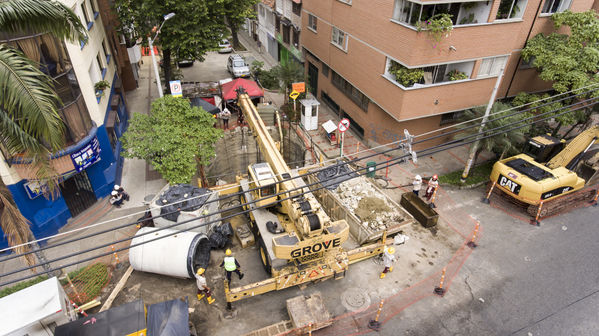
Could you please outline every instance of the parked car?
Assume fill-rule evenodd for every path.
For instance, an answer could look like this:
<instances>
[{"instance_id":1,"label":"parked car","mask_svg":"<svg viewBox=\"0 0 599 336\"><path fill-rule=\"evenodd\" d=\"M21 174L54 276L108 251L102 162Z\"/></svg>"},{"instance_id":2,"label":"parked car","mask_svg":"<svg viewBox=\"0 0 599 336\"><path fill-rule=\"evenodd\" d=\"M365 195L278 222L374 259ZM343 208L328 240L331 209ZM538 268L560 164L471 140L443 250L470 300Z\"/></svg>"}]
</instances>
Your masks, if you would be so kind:
<instances>
[{"instance_id":1,"label":"parked car","mask_svg":"<svg viewBox=\"0 0 599 336\"><path fill-rule=\"evenodd\" d=\"M182 60L178 60L177 64L178 64L179 67L189 67L194 65L195 60L191 59L184 59Z\"/></svg>"},{"instance_id":2,"label":"parked car","mask_svg":"<svg viewBox=\"0 0 599 336\"><path fill-rule=\"evenodd\" d=\"M218 53L229 53L233 51L232 47L228 40L226 39L222 39L219 43L219 48Z\"/></svg>"},{"instance_id":3,"label":"parked car","mask_svg":"<svg viewBox=\"0 0 599 336\"><path fill-rule=\"evenodd\" d=\"M250 72L249 67L241 56L237 54L234 54L229 56L227 63L227 68L230 74L235 78L240 77L250 77Z\"/></svg>"}]
</instances>

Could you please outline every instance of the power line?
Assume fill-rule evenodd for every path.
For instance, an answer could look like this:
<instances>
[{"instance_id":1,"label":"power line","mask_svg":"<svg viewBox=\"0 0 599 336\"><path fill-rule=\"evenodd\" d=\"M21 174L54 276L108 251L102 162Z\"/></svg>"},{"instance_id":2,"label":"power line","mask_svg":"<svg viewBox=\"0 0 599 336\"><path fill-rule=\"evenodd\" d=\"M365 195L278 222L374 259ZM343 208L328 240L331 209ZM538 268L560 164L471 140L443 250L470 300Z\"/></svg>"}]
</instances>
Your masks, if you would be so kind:
<instances>
[{"instance_id":1,"label":"power line","mask_svg":"<svg viewBox=\"0 0 599 336\"><path fill-rule=\"evenodd\" d=\"M41 250L58 247L72 242L89 238L98 235L121 229L130 225L137 224L144 220L158 218L178 212L179 210L144 219L137 220L136 222L128 223L109 229L92 234L48 246L41 248ZM505 125L493 129L487 130L481 133L474 134L442 144L429 148L430 149L438 148L455 143L459 143L469 138L472 138L484 133L493 132L511 125ZM337 166L353 163L363 160L375 155L380 155L377 153L361 158L357 158L345 163L341 163L330 166L311 172L299 175L297 178L303 177L312 174L316 174L323 170L334 168ZM553 113L571 106L580 104L589 101L597 99L595 98L591 98L584 101L580 101L576 103L537 115L532 117L517 121L517 123L522 123L528 120L544 115ZM234 196L241 195L245 192L240 191L218 199L210 200L205 203L209 203L233 197ZM36 252L34 251L30 251L21 254L13 255L0 261L1 262L7 261L19 257ZM194 219L192 220L199 220L212 215L217 214L231 210L233 207L208 214ZM294 179L296 178L287 178L276 182L277 184ZM248 189L248 191L253 191L259 189L259 187ZM573 111L570 110L566 110L559 115ZM181 202L175 202L164 206L180 203ZM197 197L202 197L207 194L202 195ZM97 248L105 247L103 245ZM183 212L185 209L181 209Z\"/></svg>"},{"instance_id":2,"label":"power line","mask_svg":"<svg viewBox=\"0 0 599 336\"><path fill-rule=\"evenodd\" d=\"M137 237L152 233L156 231L168 229L178 225L184 224L201 218L196 218L174 224L132 237L127 238L69 255L47 261L49 263L58 261L92 251L96 249L127 241ZM313 185L322 184L321 186L308 191L303 192L298 195L290 196L260 207L254 209L260 209L285 200L295 198L306 193L311 193L326 187L326 182L327 180L313 183L275 194L274 196L290 193L295 190L307 188ZM438 145L417 152L422 153L426 152L426 156L446 150L472 143L477 140L473 140L464 143L449 145ZM404 158L409 158L410 154L406 154L392 160L395 162L388 161L386 166L374 169L375 171L402 163ZM132 244L128 247L121 248L113 252L119 252L156 240L168 237L177 233L175 232L170 234L140 243L136 244ZM62 266L62 268L88 261L114 253L111 251ZM566 110L556 115L534 121L530 124L534 124L566 113L575 111L587 107L583 106L572 110ZM223 220L222 219L210 221L176 232L187 231ZM252 211L252 208L223 217L226 219ZM26 277L0 284L2 286L30 278L37 275L31 275ZM3 275L10 275L40 266L34 265ZM355 173L361 176L367 173L362 174L355 172L349 172L343 174L337 175L336 178L340 176L349 176L343 182L352 178L350 174ZM498 132L498 133L486 135L481 138L482 139L496 136L506 132ZM505 131L507 132L528 126L524 124ZM342 164L346 165L363 159L355 159ZM259 200L243 203L241 206L252 204ZM367 167L363 168L359 168L358 171L365 169L372 171L372 167ZM304 174L290 179L296 179L306 175ZM50 269L47 273L57 269ZM329 169L335 166L330 166L325 169ZM231 208L224 210L227 211L231 210ZM429 153L428 150L434 150Z\"/></svg>"},{"instance_id":3,"label":"power line","mask_svg":"<svg viewBox=\"0 0 599 336\"><path fill-rule=\"evenodd\" d=\"M33 243L39 243L57 237L88 229L115 221L124 219L135 215L144 214L146 210L94 224L89 226L68 231L9 247L0 250L0 253L23 246L29 245ZM599 85L599 83L597 83L555 95L493 113L491 115L507 112L507 111L566 94L576 91ZM597 91L597 89L566 97L556 101L552 101L538 106L520 111L491 120L494 121L541 107L556 102L576 97L588 93ZM422 136L438 132L472 122L482 118L481 116L473 119L432 131L423 133L419 135L415 135L414 138L422 137ZM450 134L466 130L466 129L479 126L474 124L461 129L456 129L452 131L434 136L429 138L414 142L416 144L432 140L441 137L445 137ZM354 156L369 151L374 151L377 149L407 141L402 139L397 141L391 142L352 153ZM383 155L388 152L399 149L397 148L387 148L384 151L369 155L360 159L361 160L378 155ZM223 190L232 189L240 186L235 184ZM320 164L312 164L304 167L306 168L315 167ZM46 248L51 248L59 246L57 243L52 246L42 248L42 250ZM324 163L334 161L338 159L330 159L323 162ZM171 203L157 207L160 208L171 205ZM227 196L228 197L236 196L238 192ZM554 112L550 111L539 115ZM127 225L137 224L136 222ZM25 252L26 255L32 252ZM18 257L25 254L22 254L14 257ZM196 197L203 197L203 195ZM195 199L195 197L188 199ZM13 258L7 258L6 260Z\"/></svg>"}]
</instances>

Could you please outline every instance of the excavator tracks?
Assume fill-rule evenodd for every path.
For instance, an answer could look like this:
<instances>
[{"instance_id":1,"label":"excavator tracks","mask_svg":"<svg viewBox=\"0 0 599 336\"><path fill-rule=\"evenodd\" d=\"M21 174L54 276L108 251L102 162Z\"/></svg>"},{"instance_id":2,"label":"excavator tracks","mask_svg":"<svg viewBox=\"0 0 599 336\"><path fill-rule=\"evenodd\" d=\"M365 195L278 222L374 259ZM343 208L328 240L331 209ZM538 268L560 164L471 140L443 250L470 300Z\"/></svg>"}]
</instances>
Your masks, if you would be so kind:
<instances>
[{"instance_id":1,"label":"excavator tracks","mask_svg":"<svg viewBox=\"0 0 599 336\"><path fill-rule=\"evenodd\" d=\"M527 215L533 218L537 218L537 212L540 219L567 212L585 205L592 201L596 195L599 185L594 186L586 187L579 190L549 201L543 202L540 213L538 213L539 205L532 205L515 199L498 188L494 188L491 201L509 212L513 212L517 211Z\"/></svg>"}]
</instances>

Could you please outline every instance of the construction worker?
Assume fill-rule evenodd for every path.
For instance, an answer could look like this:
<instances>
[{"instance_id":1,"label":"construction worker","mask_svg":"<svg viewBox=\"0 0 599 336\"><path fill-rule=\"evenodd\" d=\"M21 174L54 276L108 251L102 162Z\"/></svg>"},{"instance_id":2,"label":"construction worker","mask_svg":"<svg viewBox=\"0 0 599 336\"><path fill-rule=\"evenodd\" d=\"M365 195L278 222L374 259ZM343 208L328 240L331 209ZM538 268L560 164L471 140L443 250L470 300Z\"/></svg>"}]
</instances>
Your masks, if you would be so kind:
<instances>
[{"instance_id":1,"label":"construction worker","mask_svg":"<svg viewBox=\"0 0 599 336\"><path fill-rule=\"evenodd\" d=\"M206 277L205 279L204 272L205 272L204 268L198 268L198 269L195 275L197 285L198 289L197 292L197 296L198 300L202 300L205 295L207 298L208 304L212 304L215 300L211 295L211 291L207 284Z\"/></svg>"},{"instance_id":2,"label":"construction worker","mask_svg":"<svg viewBox=\"0 0 599 336\"><path fill-rule=\"evenodd\" d=\"M380 275L380 278L383 279L386 275L386 273L394 271L393 270L393 268L392 263L396 261L396 259L394 255L395 250L394 247L385 247L385 250L383 254L383 264L385 267L383 271Z\"/></svg>"},{"instance_id":3,"label":"construction worker","mask_svg":"<svg viewBox=\"0 0 599 336\"><path fill-rule=\"evenodd\" d=\"M240 272L239 267L240 269L240 265L237 261L232 255L231 249L227 249L225 252L225 257L223 261L220 266L220 267L224 267L226 272L226 278L229 283L231 282L231 273L236 272L239 277L240 281L244 276L244 274Z\"/></svg>"},{"instance_id":4,"label":"construction worker","mask_svg":"<svg viewBox=\"0 0 599 336\"><path fill-rule=\"evenodd\" d=\"M435 191L438 187L439 183L438 182L438 177L436 174L432 176L432 178L428 181L428 185L426 191L425 196L430 202L430 199Z\"/></svg>"},{"instance_id":5,"label":"construction worker","mask_svg":"<svg viewBox=\"0 0 599 336\"><path fill-rule=\"evenodd\" d=\"M421 189L422 183L422 178L420 175L416 175L414 180L412 183L413 189L413 193L417 196L419 196L419 193Z\"/></svg>"}]
</instances>

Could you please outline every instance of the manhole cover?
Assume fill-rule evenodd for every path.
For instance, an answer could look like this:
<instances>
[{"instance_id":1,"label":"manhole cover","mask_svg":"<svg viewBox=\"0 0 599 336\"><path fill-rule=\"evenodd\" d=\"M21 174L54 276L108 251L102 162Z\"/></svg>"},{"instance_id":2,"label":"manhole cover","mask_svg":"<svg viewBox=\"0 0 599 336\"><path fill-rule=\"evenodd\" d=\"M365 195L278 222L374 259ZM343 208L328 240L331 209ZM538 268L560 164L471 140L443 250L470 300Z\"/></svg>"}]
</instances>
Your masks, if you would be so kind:
<instances>
[{"instance_id":1,"label":"manhole cover","mask_svg":"<svg viewBox=\"0 0 599 336\"><path fill-rule=\"evenodd\" d=\"M365 309L371 304L370 297L367 295L365 290L358 288L350 288L341 294L341 300L342 304L347 310L352 311L359 311Z\"/></svg>"}]
</instances>

